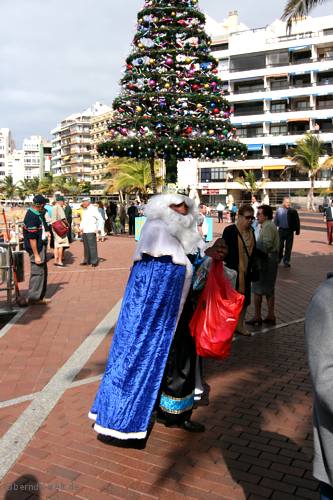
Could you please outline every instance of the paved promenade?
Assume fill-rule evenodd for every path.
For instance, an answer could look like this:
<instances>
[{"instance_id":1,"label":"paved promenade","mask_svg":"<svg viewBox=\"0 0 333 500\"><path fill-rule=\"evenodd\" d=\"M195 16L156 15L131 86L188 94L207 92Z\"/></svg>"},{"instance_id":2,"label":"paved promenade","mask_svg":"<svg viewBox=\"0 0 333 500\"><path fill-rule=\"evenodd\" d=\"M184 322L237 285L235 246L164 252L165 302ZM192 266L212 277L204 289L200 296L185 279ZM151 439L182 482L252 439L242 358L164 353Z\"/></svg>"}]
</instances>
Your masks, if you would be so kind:
<instances>
[{"instance_id":1,"label":"paved promenade","mask_svg":"<svg viewBox=\"0 0 333 500\"><path fill-rule=\"evenodd\" d=\"M145 450L132 450L111 447L98 442L87 415L103 371L131 262L134 240L127 236L112 237L99 245L100 256L105 259L97 269L79 267L82 253L81 243L75 241L68 256L69 265L63 269L55 268L50 260L49 296L53 299L48 307L29 307L10 329L0 331L0 455L1 499L79 499L100 500L113 498L130 499L148 498L245 499L318 499L317 483L312 477L311 389L303 344L304 312L313 292L333 266L333 248L327 245L324 222L319 214L302 214L302 236L296 237L291 269L280 268L277 289L277 326L269 329L254 329L252 338L239 337L235 340L231 358L224 362L209 360L205 362L206 379L210 387L210 405L198 407L193 418L207 425L205 434L193 435L179 429L167 429L159 424L155 425ZM222 225L215 224L216 235L221 231Z\"/></svg>"}]
</instances>

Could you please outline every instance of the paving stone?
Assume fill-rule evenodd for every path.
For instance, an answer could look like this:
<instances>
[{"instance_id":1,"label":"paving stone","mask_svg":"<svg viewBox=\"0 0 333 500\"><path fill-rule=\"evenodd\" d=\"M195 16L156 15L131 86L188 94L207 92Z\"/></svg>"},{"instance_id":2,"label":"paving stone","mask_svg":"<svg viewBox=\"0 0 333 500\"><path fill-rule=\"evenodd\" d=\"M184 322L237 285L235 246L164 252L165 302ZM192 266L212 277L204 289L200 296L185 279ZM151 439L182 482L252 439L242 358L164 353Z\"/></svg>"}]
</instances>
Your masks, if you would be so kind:
<instances>
[{"instance_id":1,"label":"paving stone","mask_svg":"<svg viewBox=\"0 0 333 500\"><path fill-rule=\"evenodd\" d=\"M86 416L98 386L98 381L67 390L4 480L4 484L9 484L26 472L35 476L43 488L43 498L85 498L90 500L112 498L188 498L244 500L276 499L280 500L317 498L318 485L311 475L312 438L311 421L311 387L303 341L303 323L298 323L264 332L257 328L256 335L249 339L240 338L234 343L231 357L226 361L204 360L205 377L211 386L210 405L196 409L195 419L204 422L208 430L205 435L190 435L180 429L167 429L160 425L154 426L146 450L133 450L108 447L99 442ZM125 286L134 247L134 240L126 236L108 239L100 248L103 257L108 258L96 270L79 268L82 246L77 242L70 248L75 261L62 273L50 267L50 290L54 295L50 307L29 309L21 319L0 341L0 375L0 388L7 398L41 390L119 299ZM278 323L302 319L313 292L331 268L333 249L328 247L323 223L319 215L310 218L322 232L306 229L295 240L291 269L280 268L276 293ZM81 380L103 373L112 337L111 331L76 377ZM0 409L0 433L8 430L29 403ZM89 294L81 293L89 287Z\"/></svg>"}]
</instances>

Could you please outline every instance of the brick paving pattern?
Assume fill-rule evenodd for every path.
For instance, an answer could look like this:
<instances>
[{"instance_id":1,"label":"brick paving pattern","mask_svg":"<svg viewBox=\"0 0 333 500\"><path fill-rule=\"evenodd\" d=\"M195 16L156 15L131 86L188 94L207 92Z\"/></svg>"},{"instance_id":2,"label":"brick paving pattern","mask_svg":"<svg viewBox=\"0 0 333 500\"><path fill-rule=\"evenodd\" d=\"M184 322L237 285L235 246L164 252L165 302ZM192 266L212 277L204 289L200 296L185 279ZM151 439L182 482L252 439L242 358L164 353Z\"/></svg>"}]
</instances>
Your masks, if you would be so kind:
<instances>
[{"instance_id":1,"label":"brick paving pattern","mask_svg":"<svg viewBox=\"0 0 333 500\"><path fill-rule=\"evenodd\" d=\"M314 290L325 277L327 271L333 270L333 250L327 245L324 223L319 215L302 214L303 229L301 237L296 238L291 269L280 268L277 289L277 315L279 324L301 320L297 323L268 331L258 329L252 338L239 338L234 342L232 357L224 363L205 359L205 375L210 388L210 405L197 408L192 418L206 424L205 434L193 435L179 429L168 429L157 423L154 427L144 451L110 447L99 442L86 417L99 382L90 382L67 390L3 480L1 494L7 499L49 498L56 499L152 498L245 499L318 499L318 485L312 476L311 388L303 342L303 319L306 307ZM6 400L41 390L45 385L121 297L127 278L134 241L127 237L113 237L100 246L101 256L107 259L98 269L83 269L79 267L81 244L75 243L72 248L73 263L65 269L51 274L54 296L50 307L29 309L20 320L0 341L1 352L0 387L1 400ZM76 377L81 381L102 373L112 337L111 330ZM29 404L25 402L0 409L0 434L4 434ZM216 223L216 236L221 229Z\"/></svg>"}]
</instances>

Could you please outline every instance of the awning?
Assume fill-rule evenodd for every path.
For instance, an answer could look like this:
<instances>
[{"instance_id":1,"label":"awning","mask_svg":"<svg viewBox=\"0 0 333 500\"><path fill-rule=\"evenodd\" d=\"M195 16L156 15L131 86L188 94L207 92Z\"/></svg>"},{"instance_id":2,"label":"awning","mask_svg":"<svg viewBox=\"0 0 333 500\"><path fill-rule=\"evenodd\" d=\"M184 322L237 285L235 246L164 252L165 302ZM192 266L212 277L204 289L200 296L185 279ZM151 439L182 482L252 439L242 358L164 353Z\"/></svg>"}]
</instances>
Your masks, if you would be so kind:
<instances>
[{"instance_id":1,"label":"awning","mask_svg":"<svg viewBox=\"0 0 333 500\"><path fill-rule=\"evenodd\" d=\"M276 165L272 166L264 166L263 169L264 171L277 170L284 170L285 166L283 165Z\"/></svg>"},{"instance_id":2,"label":"awning","mask_svg":"<svg viewBox=\"0 0 333 500\"><path fill-rule=\"evenodd\" d=\"M300 46L292 47L288 48L289 53L290 52L295 51L299 51L307 49L310 49L310 45L302 45L304 46Z\"/></svg>"},{"instance_id":3,"label":"awning","mask_svg":"<svg viewBox=\"0 0 333 500\"><path fill-rule=\"evenodd\" d=\"M262 149L263 148L263 144L251 144L247 145L248 152L249 151L258 151Z\"/></svg>"},{"instance_id":4,"label":"awning","mask_svg":"<svg viewBox=\"0 0 333 500\"><path fill-rule=\"evenodd\" d=\"M291 119L287 119L287 122L309 122L310 118L293 118Z\"/></svg>"},{"instance_id":5,"label":"awning","mask_svg":"<svg viewBox=\"0 0 333 500\"><path fill-rule=\"evenodd\" d=\"M280 73L276 74L273 74L267 75L267 78L280 77L287 77L288 75L288 73Z\"/></svg>"}]
</instances>

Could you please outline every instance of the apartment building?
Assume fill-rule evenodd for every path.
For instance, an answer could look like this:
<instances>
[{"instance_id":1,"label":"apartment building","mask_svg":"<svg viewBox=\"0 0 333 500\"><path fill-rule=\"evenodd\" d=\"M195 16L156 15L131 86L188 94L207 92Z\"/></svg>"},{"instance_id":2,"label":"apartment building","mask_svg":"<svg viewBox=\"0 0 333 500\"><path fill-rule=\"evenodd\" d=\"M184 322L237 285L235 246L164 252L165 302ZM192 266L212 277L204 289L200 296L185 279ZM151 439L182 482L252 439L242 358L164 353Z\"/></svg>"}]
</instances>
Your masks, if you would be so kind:
<instances>
[{"instance_id":1,"label":"apartment building","mask_svg":"<svg viewBox=\"0 0 333 500\"><path fill-rule=\"evenodd\" d=\"M10 155L15 149L15 143L12 137L11 132L9 128L0 128L0 179L5 177L8 173L8 159Z\"/></svg>"},{"instance_id":2,"label":"apartment building","mask_svg":"<svg viewBox=\"0 0 333 500\"><path fill-rule=\"evenodd\" d=\"M64 175L82 181L91 181L91 175L93 155L92 132L92 119L111 111L109 107L98 102L81 113L73 114L66 118L51 131L52 137L52 159L51 170L54 175Z\"/></svg>"},{"instance_id":3,"label":"apartment building","mask_svg":"<svg viewBox=\"0 0 333 500\"><path fill-rule=\"evenodd\" d=\"M14 185L25 179L25 175L24 154L24 150L18 150L14 149L8 156L7 163L7 168L6 175L12 176Z\"/></svg>"},{"instance_id":4,"label":"apartment building","mask_svg":"<svg viewBox=\"0 0 333 500\"><path fill-rule=\"evenodd\" d=\"M92 186L91 195L103 195L106 184L105 178L106 168L109 162L108 158L103 157L98 154L97 149L98 144L106 140L108 133L108 123L112 117L113 112L111 109L105 113L96 116L92 118L91 123L92 154L91 169L91 179L90 181Z\"/></svg>"},{"instance_id":5,"label":"apartment building","mask_svg":"<svg viewBox=\"0 0 333 500\"><path fill-rule=\"evenodd\" d=\"M294 24L291 33L287 33L285 23L279 20L263 28L249 29L238 21L238 12L231 12L227 20L220 24L208 18L207 29L212 37L212 52L219 61L219 75L225 82L226 95L233 108L232 122L236 129L238 138L248 146L248 155L246 161L206 163L192 161L179 165L179 177L184 186L187 178L192 181L196 171L196 187L201 190L204 199L213 203L228 196L238 200L243 199L242 186L235 181L244 170L254 172L259 184L265 178L265 189L272 203L277 202L286 194L291 195L300 193L309 187L308 176L287 168L292 165L286 156L288 149L308 131L316 132L325 145L327 155L332 155L333 125L333 16L313 18L307 17ZM332 172L327 171L319 174L315 187L320 189L329 188ZM186 177L185 170L189 163L192 170Z\"/></svg>"},{"instance_id":6,"label":"apartment building","mask_svg":"<svg viewBox=\"0 0 333 500\"><path fill-rule=\"evenodd\" d=\"M23 142L23 150L24 178L30 179L36 177L42 178L45 174L50 172L51 154L51 143L46 139L38 135L33 135L29 138L25 138Z\"/></svg>"}]
</instances>

